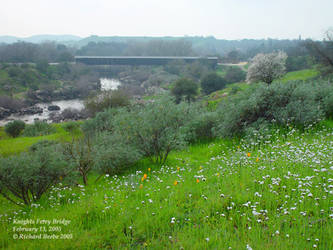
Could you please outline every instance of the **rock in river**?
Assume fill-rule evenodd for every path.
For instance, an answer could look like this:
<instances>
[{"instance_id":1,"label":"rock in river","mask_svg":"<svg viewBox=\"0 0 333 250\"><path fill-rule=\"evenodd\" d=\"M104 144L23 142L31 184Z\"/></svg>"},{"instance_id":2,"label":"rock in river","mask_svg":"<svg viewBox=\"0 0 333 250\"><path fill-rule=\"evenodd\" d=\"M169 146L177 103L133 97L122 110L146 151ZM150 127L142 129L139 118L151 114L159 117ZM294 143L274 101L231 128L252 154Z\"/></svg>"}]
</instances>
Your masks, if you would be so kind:
<instances>
[{"instance_id":1,"label":"rock in river","mask_svg":"<svg viewBox=\"0 0 333 250\"><path fill-rule=\"evenodd\" d=\"M51 111L56 111L60 110L60 107L56 105L50 105L49 107L48 105L48 110Z\"/></svg>"}]
</instances>

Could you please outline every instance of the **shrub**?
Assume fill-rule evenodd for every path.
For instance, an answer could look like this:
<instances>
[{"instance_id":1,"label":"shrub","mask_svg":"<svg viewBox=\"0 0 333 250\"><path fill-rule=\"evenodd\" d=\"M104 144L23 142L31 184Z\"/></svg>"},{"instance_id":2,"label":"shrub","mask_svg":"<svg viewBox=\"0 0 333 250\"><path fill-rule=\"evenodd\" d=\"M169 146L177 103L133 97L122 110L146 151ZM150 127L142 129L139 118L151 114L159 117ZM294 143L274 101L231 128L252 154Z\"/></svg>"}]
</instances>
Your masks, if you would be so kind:
<instances>
[{"instance_id":1,"label":"shrub","mask_svg":"<svg viewBox=\"0 0 333 250\"><path fill-rule=\"evenodd\" d=\"M224 77L227 83L234 83L244 81L246 78L246 74L241 68L237 67L228 67L226 71L226 75Z\"/></svg>"},{"instance_id":2,"label":"shrub","mask_svg":"<svg viewBox=\"0 0 333 250\"><path fill-rule=\"evenodd\" d=\"M218 113L213 111L213 112L209 111L205 108L201 107L192 107L196 110L195 114L192 119L188 122L187 126L188 126L191 132L189 137L188 140L192 142L202 140L213 139L215 136L214 129L217 125L219 120L218 117Z\"/></svg>"},{"instance_id":3,"label":"shrub","mask_svg":"<svg viewBox=\"0 0 333 250\"><path fill-rule=\"evenodd\" d=\"M5 132L9 135L13 137L15 137L19 136L22 131L23 131L25 127L25 123L23 121L19 120L15 120L15 121L10 122L5 125Z\"/></svg>"},{"instance_id":4,"label":"shrub","mask_svg":"<svg viewBox=\"0 0 333 250\"><path fill-rule=\"evenodd\" d=\"M62 126L62 128L66 131L70 133L74 133L78 131L79 129L79 124L76 122L66 122L68 123L64 123Z\"/></svg>"},{"instance_id":5,"label":"shrub","mask_svg":"<svg viewBox=\"0 0 333 250\"><path fill-rule=\"evenodd\" d=\"M224 88L226 83L224 79L216 74L217 73L210 73L203 77L203 78L201 82L201 86L205 94L209 94L213 92Z\"/></svg>"},{"instance_id":6,"label":"shrub","mask_svg":"<svg viewBox=\"0 0 333 250\"><path fill-rule=\"evenodd\" d=\"M171 91L171 93L175 96L177 104L178 103L184 98L187 101L189 102L195 100L195 96L197 95L198 90L198 86L195 82L191 80L186 78L183 78L176 81L175 85Z\"/></svg>"},{"instance_id":7,"label":"shrub","mask_svg":"<svg viewBox=\"0 0 333 250\"><path fill-rule=\"evenodd\" d=\"M230 136L243 133L250 126L257 127L259 121L270 123L273 121L280 125L284 125L291 123L297 126L303 127L310 123L314 123L325 116L325 102L328 98L328 85L321 82L314 84L303 82L289 82L285 84L279 83L275 83L271 85L265 85L261 84L253 87L246 91L232 97L228 100L224 100L218 108L219 118L219 124L217 127L218 134L221 136Z\"/></svg>"},{"instance_id":8,"label":"shrub","mask_svg":"<svg viewBox=\"0 0 333 250\"><path fill-rule=\"evenodd\" d=\"M96 139L96 143L94 146L94 167L99 173L104 174L118 174L127 169L140 159L142 155L136 147L132 144L124 143L123 139L118 135L107 133L103 133L98 135Z\"/></svg>"},{"instance_id":9,"label":"shrub","mask_svg":"<svg viewBox=\"0 0 333 250\"><path fill-rule=\"evenodd\" d=\"M114 90L110 91L106 91L102 93L101 94L91 98L88 98L85 102L85 107L91 115L95 115L97 113L109 108L113 108L127 106L130 104L130 99L129 95L122 90Z\"/></svg>"},{"instance_id":10,"label":"shrub","mask_svg":"<svg viewBox=\"0 0 333 250\"><path fill-rule=\"evenodd\" d=\"M112 119L117 113L117 109L108 109L104 111L97 113L95 117L91 119L85 121L81 126L82 131L86 134L93 135L100 132L106 131L110 132L113 131Z\"/></svg>"},{"instance_id":11,"label":"shrub","mask_svg":"<svg viewBox=\"0 0 333 250\"><path fill-rule=\"evenodd\" d=\"M51 125L46 122L42 121L35 121L34 124L26 126L26 127L23 132L23 135L29 137L41 136L51 134L56 132L56 129Z\"/></svg>"},{"instance_id":12,"label":"shrub","mask_svg":"<svg viewBox=\"0 0 333 250\"><path fill-rule=\"evenodd\" d=\"M156 100L152 103L148 103L143 107L134 108L129 111L123 109L113 118L113 127L116 133L118 134L129 144L133 143L144 155L149 157L157 163L164 164L171 150L178 149L186 144L186 138L189 132L188 128L184 125L192 118L190 106L187 103L175 104L174 99L166 96L165 96L160 99Z\"/></svg>"},{"instance_id":13,"label":"shrub","mask_svg":"<svg viewBox=\"0 0 333 250\"><path fill-rule=\"evenodd\" d=\"M25 153L7 158L0 159L0 194L10 201L18 205L28 205L39 200L45 192L46 192L54 185L60 182L60 181L71 173L71 169L63 156L59 147L52 147L52 150L48 148L40 148L32 153Z\"/></svg>"},{"instance_id":14,"label":"shrub","mask_svg":"<svg viewBox=\"0 0 333 250\"><path fill-rule=\"evenodd\" d=\"M42 141L39 141L31 146L30 145L29 151L34 152L40 149L40 148L44 148L57 145L60 143L56 141L44 140L40 140Z\"/></svg>"},{"instance_id":15,"label":"shrub","mask_svg":"<svg viewBox=\"0 0 333 250\"><path fill-rule=\"evenodd\" d=\"M231 89L230 94L233 95L240 91L241 89L241 88L237 86L233 86Z\"/></svg>"},{"instance_id":16,"label":"shrub","mask_svg":"<svg viewBox=\"0 0 333 250\"><path fill-rule=\"evenodd\" d=\"M327 118L333 118L333 88L323 100L324 110L325 113Z\"/></svg>"}]
</instances>

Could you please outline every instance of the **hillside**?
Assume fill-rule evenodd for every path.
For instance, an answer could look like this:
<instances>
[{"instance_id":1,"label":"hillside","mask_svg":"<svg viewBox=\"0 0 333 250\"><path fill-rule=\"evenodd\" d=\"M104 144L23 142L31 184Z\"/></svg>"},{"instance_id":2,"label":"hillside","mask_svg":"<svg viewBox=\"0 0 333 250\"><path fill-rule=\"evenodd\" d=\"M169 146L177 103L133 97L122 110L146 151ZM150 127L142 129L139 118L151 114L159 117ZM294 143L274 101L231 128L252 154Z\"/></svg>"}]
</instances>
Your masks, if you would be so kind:
<instances>
[{"instance_id":1,"label":"hillside","mask_svg":"<svg viewBox=\"0 0 333 250\"><path fill-rule=\"evenodd\" d=\"M88 186L71 187L60 185L53 188L48 196L30 208L18 209L1 198L1 246L10 249L55 249L130 248L205 249L209 248L224 249L268 249L308 249L312 248L329 249L332 245L332 212L330 208L332 173L331 161L332 157L333 138L332 121L321 130L309 128L302 134L290 127L288 134L282 134L277 130L265 135L263 139L259 137L248 140L222 140L194 145L183 151L173 152L166 165L160 167L144 160L137 164L135 170L119 176L104 176L98 183L94 183L94 176L90 176L91 181ZM65 240L13 240L12 236L18 228L33 228L37 225L22 225L24 218L36 222L40 230L49 229L48 234L57 235ZM52 221L56 219L63 221L49 226L37 220ZM23 232L15 234L28 234Z\"/></svg>"}]
</instances>

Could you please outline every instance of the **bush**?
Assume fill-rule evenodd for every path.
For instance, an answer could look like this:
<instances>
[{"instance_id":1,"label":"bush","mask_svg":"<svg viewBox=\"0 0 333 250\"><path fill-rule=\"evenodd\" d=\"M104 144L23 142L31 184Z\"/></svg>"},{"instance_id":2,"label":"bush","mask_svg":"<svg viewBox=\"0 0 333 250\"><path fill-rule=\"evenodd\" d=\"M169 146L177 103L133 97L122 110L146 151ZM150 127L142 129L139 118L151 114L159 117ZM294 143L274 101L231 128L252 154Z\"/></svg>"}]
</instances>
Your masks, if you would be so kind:
<instances>
[{"instance_id":1,"label":"bush","mask_svg":"<svg viewBox=\"0 0 333 250\"><path fill-rule=\"evenodd\" d=\"M225 74L224 78L227 83L234 83L238 82L245 81L246 77L246 74L241 68L237 67L228 67L226 71L226 76Z\"/></svg>"},{"instance_id":2,"label":"bush","mask_svg":"<svg viewBox=\"0 0 333 250\"><path fill-rule=\"evenodd\" d=\"M241 89L241 88L237 86L233 86L231 89L230 94L233 95L240 91Z\"/></svg>"},{"instance_id":3,"label":"bush","mask_svg":"<svg viewBox=\"0 0 333 250\"><path fill-rule=\"evenodd\" d=\"M94 146L94 168L101 174L108 174L112 175L114 174L118 174L130 167L140 159L142 155L137 148L133 145L124 143L123 139L119 136L114 134L107 133L103 133L98 135L96 139L96 143Z\"/></svg>"},{"instance_id":4,"label":"bush","mask_svg":"<svg viewBox=\"0 0 333 250\"><path fill-rule=\"evenodd\" d=\"M323 100L324 111L326 115L327 118L333 118L333 87L332 89L328 94Z\"/></svg>"},{"instance_id":5,"label":"bush","mask_svg":"<svg viewBox=\"0 0 333 250\"><path fill-rule=\"evenodd\" d=\"M34 152L40 149L53 146L59 145L59 142L55 141L46 140L43 140L39 141L35 143L31 146L30 145L29 150L30 152Z\"/></svg>"},{"instance_id":6,"label":"bush","mask_svg":"<svg viewBox=\"0 0 333 250\"><path fill-rule=\"evenodd\" d=\"M106 131L110 132L113 131L112 118L118 113L117 109L107 109L107 110L97 113L95 117L92 119L86 120L81 126L83 133L89 135L93 135L100 132Z\"/></svg>"},{"instance_id":7,"label":"bush","mask_svg":"<svg viewBox=\"0 0 333 250\"><path fill-rule=\"evenodd\" d=\"M64 123L62 126L62 127L65 131L70 133L74 133L79 131L79 124L76 122L66 122L68 123Z\"/></svg>"},{"instance_id":8,"label":"bush","mask_svg":"<svg viewBox=\"0 0 333 250\"><path fill-rule=\"evenodd\" d=\"M218 122L218 114L215 112L205 112L207 113L202 113L193 120L191 124L191 129L194 134L194 138L193 136L194 141L211 139L215 138L215 127L217 126Z\"/></svg>"},{"instance_id":9,"label":"bush","mask_svg":"<svg viewBox=\"0 0 333 250\"><path fill-rule=\"evenodd\" d=\"M130 98L128 94L121 90L113 90L111 91L106 91L101 94L91 98L88 98L85 102L85 107L91 115L95 115L98 112L100 112L106 109L111 108L121 107L128 106L130 103Z\"/></svg>"},{"instance_id":10,"label":"bush","mask_svg":"<svg viewBox=\"0 0 333 250\"><path fill-rule=\"evenodd\" d=\"M216 74L217 73L212 73L208 74L204 77L203 78L201 82L201 86L205 94L207 94L207 95L215 91L220 90L224 88L226 83L224 79Z\"/></svg>"},{"instance_id":11,"label":"bush","mask_svg":"<svg viewBox=\"0 0 333 250\"><path fill-rule=\"evenodd\" d=\"M113 118L113 127L115 132L120 135L127 144L133 144L141 152L146 156L150 157L153 161L160 164L164 164L171 150L182 148L186 143L186 137L188 136L189 130L185 125L192 117L190 106L187 103L175 104L173 100L175 99L165 96L152 103L149 103L143 107L134 108L129 111L123 109Z\"/></svg>"},{"instance_id":12,"label":"bush","mask_svg":"<svg viewBox=\"0 0 333 250\"><path fill-rule=\"evenodd\" d=\"M9 135L15 138L15 137L19 136L22 131L23 131L25 127L25 123L23 121L19 120L15 120L15 121L10 122L5 125L5 132Z\"/></svg>"},{"instance_id":13,"label":"bush","mask_svg":"<svg viewBox=\"0 0 333 250\"><path fill-rule=\"evenodd\" d=\"M0 194L4 196L8 200L18 205L28 205L39 200L45 192L47 192L51 187L59 182L71 173L71 169L63 156L59 147L52 147L52 149L48 148L39 147L34 153L24 153L12 157L0 159Z\"/></svg>"},{"instance_id":14,"label":"bush","mask_svg":"<svg viewBox=\"0 0 333 250\"><path fill-rule=\"evenodd\" d=\"M46 122L42 121L35 121L33 125L29 125L24 129L23 134L25 136L30 137L41 136L51 134L56 132L56 129L51 125Z\"/></svg>"},{"instance_id":15,"label":"bush","mask_svg":"<svg viewBox=\"0 0 333 250\"><path fill-rule=\"evenodd\" d=\"M193 106L194 112L193 118L189 120L187 126L188 126L190 131L191 131L190 135L188 139L191 142L203 140L212 139L216 136L214 130L217 125L219 120L218 113L214 111L212 112L207 110L207 108L203 107Z\"/></svg>"},{"instance_id":16,"label":"bush","mask_svg":"<svg viewBox=\"0 0 333 250\"><path fill-rule=\"evenodd\" d=\"M178 103L184 98L187 101L189 102L195 100L195 96L197 95L198 90L198 86L195 82L191 80L186 78L183 78L176 81L175 85L171 91L174 96L175 96L177 104Z\"/></svg>"},{"instance_id":17,"label":"bush","mask_svg":"<svg viewBox=\"0 0 333 250\"><path fill-rule=\"evenodd\" d=\"M326 116L325 113L329 109L327 104L330 97L328 93L332 92L330 87L325 82L317 82L315 85L307 82L289 82L285 84L279 83L275 83L266 86L262 84L253 87L246 91L232 97L228 100L224 100L218 108L219 118L219 124L217 127L218 134L221 136L231 136L241 134L250 126L255 127L259 125L258 121L270 123L274 121L279 125L283 126L291 123L297 126L303 127L309 124L314 123ZM328 113L326 113L327 118Z\"/></svg>"}]
</instances>

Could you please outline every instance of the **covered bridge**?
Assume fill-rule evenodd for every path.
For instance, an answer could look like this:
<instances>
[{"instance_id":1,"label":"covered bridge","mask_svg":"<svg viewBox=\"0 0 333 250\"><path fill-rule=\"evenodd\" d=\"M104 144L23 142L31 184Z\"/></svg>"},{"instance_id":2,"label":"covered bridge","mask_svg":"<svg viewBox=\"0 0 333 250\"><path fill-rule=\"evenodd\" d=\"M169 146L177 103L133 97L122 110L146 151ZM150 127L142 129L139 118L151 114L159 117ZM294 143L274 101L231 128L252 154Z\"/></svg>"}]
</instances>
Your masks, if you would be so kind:
<instances>
[{"instance_id":1,"label":"covered bridge","mask_svg":"<svg viewBox=\"0 0 333 250\"><path fill-rule=\"evenodd\" d=\"M217 66L218 58L216 57L184 57L162 56L75 56L75 62L84 64L89 65L130 65L134 66L139 65L164 65L174 61L183 61L187 63L191 63L197 61L207 64L213 67Z\"/></svg>"}]
</instances>

